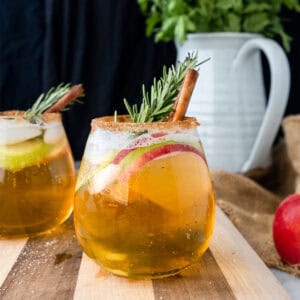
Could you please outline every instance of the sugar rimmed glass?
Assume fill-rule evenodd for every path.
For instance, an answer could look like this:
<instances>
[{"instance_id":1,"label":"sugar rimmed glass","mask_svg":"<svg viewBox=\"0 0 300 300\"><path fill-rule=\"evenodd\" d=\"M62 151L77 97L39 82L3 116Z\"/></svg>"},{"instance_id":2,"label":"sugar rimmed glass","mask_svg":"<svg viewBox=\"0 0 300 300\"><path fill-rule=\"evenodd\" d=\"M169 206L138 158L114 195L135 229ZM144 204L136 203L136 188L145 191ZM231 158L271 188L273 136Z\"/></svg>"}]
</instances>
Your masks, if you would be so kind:
<instances>
[{"instance_id":1,"label":"sugar rimmed glass","mask_svg":"<svg viewBox=\"0 0 300 300\"><path fill-rule=\"evenodd\" d=\"M24 112L10 111L8 112L0 112L0 238L32 236L46 232L64 222L71 214L73 207L73 200L75 181L75 172L73 159L67 138L62 124L61 115L57 113L46 113L34 122L30 122L24 118Z\"/></svg>"},{"instance_id":2,"label":"sugar rimmed glass","mask_svg":"<svg viewBox=\"0 0 300 300\"><path fill-rule=\"evenodd\" d=\"M74 218L77 237L85 253L110 272L122 276L138 278L158 278L173 275L185 268L198 261L207 248L213 231L215 215L215 206L213 188L203 149L197 131L198 123L195 118L186 118L182 121L133 124L127 116L119 116L116 123L112 117L97 118L92 121L92 129L87 142L77 181L74 208Z\"/></svg>"}]
</instances>

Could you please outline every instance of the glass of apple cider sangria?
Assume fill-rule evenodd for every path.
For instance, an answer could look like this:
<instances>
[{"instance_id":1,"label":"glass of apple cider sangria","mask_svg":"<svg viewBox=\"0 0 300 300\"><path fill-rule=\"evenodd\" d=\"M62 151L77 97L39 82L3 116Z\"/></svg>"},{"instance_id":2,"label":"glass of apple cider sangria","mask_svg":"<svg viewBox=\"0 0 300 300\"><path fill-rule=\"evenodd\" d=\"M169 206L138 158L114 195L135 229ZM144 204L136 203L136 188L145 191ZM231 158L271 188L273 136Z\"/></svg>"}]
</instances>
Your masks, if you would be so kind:
<instances>
[{"instance_id":1,"label":"glass of apple cider sangria","mask_svg":"<svg viewBox=\"0 0 300 300\"><path fill-rule=\"evenodd\" d=\"M213 188L203 149L197 131L198 123L195 118L187 117L180 121L145 123L133 123L128 116L118 116L117 121L112 117L95 118L92 122L92 129L88 139L77 182L75 197L74 211L76 234L85 253L106 269L117 275L140 278L157 278L173 275L197 261L207 248L213 231L215 211Z\"/></svg>"},{"instance_id":2,"label":"glass of apple cider sangria","mask_svg":"<svg viewBox=\"0 0 300 300\"><path fill-rule=\"evenodd\" d=\"M53 228L66 220L72 211L73 203L73 191L75 183L74 163L68 142L59 113L46 113L34 122L24 118L24 112L9 111L11 112L0 112L0 237L19 237L39 234Z\"/></svg>"}]
</instances>

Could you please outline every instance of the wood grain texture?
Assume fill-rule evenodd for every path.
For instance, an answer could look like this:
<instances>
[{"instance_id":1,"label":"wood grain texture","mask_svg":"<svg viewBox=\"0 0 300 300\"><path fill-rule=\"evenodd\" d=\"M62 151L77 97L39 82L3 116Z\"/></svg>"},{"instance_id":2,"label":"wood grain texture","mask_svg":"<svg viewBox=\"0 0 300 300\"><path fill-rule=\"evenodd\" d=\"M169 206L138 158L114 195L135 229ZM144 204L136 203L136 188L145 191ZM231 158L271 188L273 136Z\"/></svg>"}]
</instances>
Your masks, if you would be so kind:
<instances>
[{"instance_id":1,"label":"wood grain texture","mask_svg":"<svg viewBox=\"0 0 300 300\"><path fill-rule=\"evenodd\" d=\"M154 300L154 294L151 280L134 280L115 276L105 271L93 261L85 255L83 256L74 297L74 299L91 299L112 300L116 299L129 300Z\"/></svg>"},{"instance_id":2,"label":"wood grain texture","mask_svg":"<svg viewBox=\"0 0 300 300\"><path fill-rule=\"evenodd\" d=\"M20 254L28 239L24 238L25 239L7 240L0 240L0 286L2 285L4 281L17 259Z\"/></svg>"},{"instance_id":3,"label":"wood grain texture","mask_svg":"<svg viewBox=\"0 0 300 300\"><path fill-rule=\"evenodd\" d=\"M29 239L17 260L0 289L0 299L23 299L72 299L76 284L82 253L75 236L72 222L70 219L67 223L61 226L54 231L50 235L39 237Z\"/></svg>"},{"instance_id":4,"label":"wood grain texture","mask_svg":"<svg viewBox=\"0 0 300 300\"><path fill-rule=\"evenodd\" d=\"M16 300L39 299L110 299L130 300L141 299L146 300L225 299L289 299L287 293L229 220L218 208L214 235L210 247L199 263L184 271L178 276L162 279L152 280L132 280L115 276L105 271L92 260L85 255L83 255L75 236L72 219L49 235L25 240L0 240L0 279L2 278L3 283L0 289L0 299Z\"/></svg>"},{"instance_id":5,"label":"wood grain texture","mask_svg":"<svg viewBox=\"0 0 300 300\"><path fill-rule=\"evenodd\" d=\"M290 299L287 293L270 271L247 242L219 208L217 209L216 226L210 248L227 281L231 287L237 299L247 300L258 299L262 299L266 300L270 299Z\"/></svg>"},{"instance_id":6,"label":"wood grain texture","mask_svg":"<svg viewBox=\"0 0 300 300\"><path fill-rule=\"evenodd\" d=\"M157 280L153 280L153 284L155 297L156 300L167 300L204 299L225 299L223 300L236 299L230 287L215 260L210 250L208 250L203 256L199 264L196 264L180 273L180 275L168 278Z\"/></svg>"}]
</instances>

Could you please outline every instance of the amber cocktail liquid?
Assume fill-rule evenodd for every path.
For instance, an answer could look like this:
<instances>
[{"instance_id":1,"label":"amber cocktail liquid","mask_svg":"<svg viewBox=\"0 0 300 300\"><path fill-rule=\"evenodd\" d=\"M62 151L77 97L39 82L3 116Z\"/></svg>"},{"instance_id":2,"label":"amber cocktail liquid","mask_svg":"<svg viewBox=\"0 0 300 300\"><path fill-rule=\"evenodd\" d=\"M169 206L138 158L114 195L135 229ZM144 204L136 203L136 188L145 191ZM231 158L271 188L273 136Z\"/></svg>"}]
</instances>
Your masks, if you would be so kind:
<instances>
[{"instance_id":1,"label":"amber cocktail liquid","mask_svg":"<svg viewBox=\"0 0 300 300\"><path fill-rule=\"evenodd\" d=\"M70 149L59 114L47 114L35 124L23 119L22 114L10 113L0 113L0 237L15 237L39 234L53 228L66 220L72 211L73 203L73 194L75 182L74 165Z\"/></svg>"},{"instance_id":2,"label":"amber cocktail liquid","mask_svg":"<svg viewBox=\"0 0 300 300\"><path fill-rule=\"evenodd\" d=\"M76 189L74 217L77 236L85 252L105 268L115 274L129 277L156 278L172 275L196 262L207 248L213 231L215 211L213 189L203 150L196 129L198 124L194 118L187 118L183 121L140 124L126 124L126 117L120 117L116 124L108 116L93 120L92 130L87 143L85 153L80 170Z\"/></svg>"}]
</instances>

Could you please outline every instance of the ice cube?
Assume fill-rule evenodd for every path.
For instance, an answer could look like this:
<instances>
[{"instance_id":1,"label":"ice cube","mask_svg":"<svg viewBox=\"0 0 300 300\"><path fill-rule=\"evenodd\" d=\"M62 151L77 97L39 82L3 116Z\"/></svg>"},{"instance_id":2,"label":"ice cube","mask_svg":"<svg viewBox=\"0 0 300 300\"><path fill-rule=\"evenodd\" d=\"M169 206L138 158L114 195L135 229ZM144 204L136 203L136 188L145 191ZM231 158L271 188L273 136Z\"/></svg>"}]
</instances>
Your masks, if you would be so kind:
<instances>
[{"instance_id":1,"label":"ice cube","mask_svg":"<svg viewBox=\"0 0 300 300\"><path fill-rule=\"evenodd\" d=\"M109 165L97 173L95 175L92 179L89 186L89 191L91 194L95 194L99 193L105 189L109 184L113 183L114 180L116 180L121 170L120 166L115 164L109 164Z\"/></svg>"},{"instance_id":2,"label":"ice cube","mask_svg":"<svg viewBox=\"0 0 300 300\"><path fill-rule=\"evenodd\" d=\"M54 122L47 126L44 135L44 142L48 144L54 144L61 140L65 133L64 130L63 126L60 124L62 123Z\"/></svg>"},{"instance_id":3,"label":"ice cube","mask_svg":"<svg viewBox=\"0 0 300 300\"><path fill-rule=\"evenodd\" d=\"M0 128L0 145L10 145L19 143L36 137L40 136L42 133L41 129L37 127L23 127L20 126L16 127L4 127Z\"/></svg>"}]
</instances>

